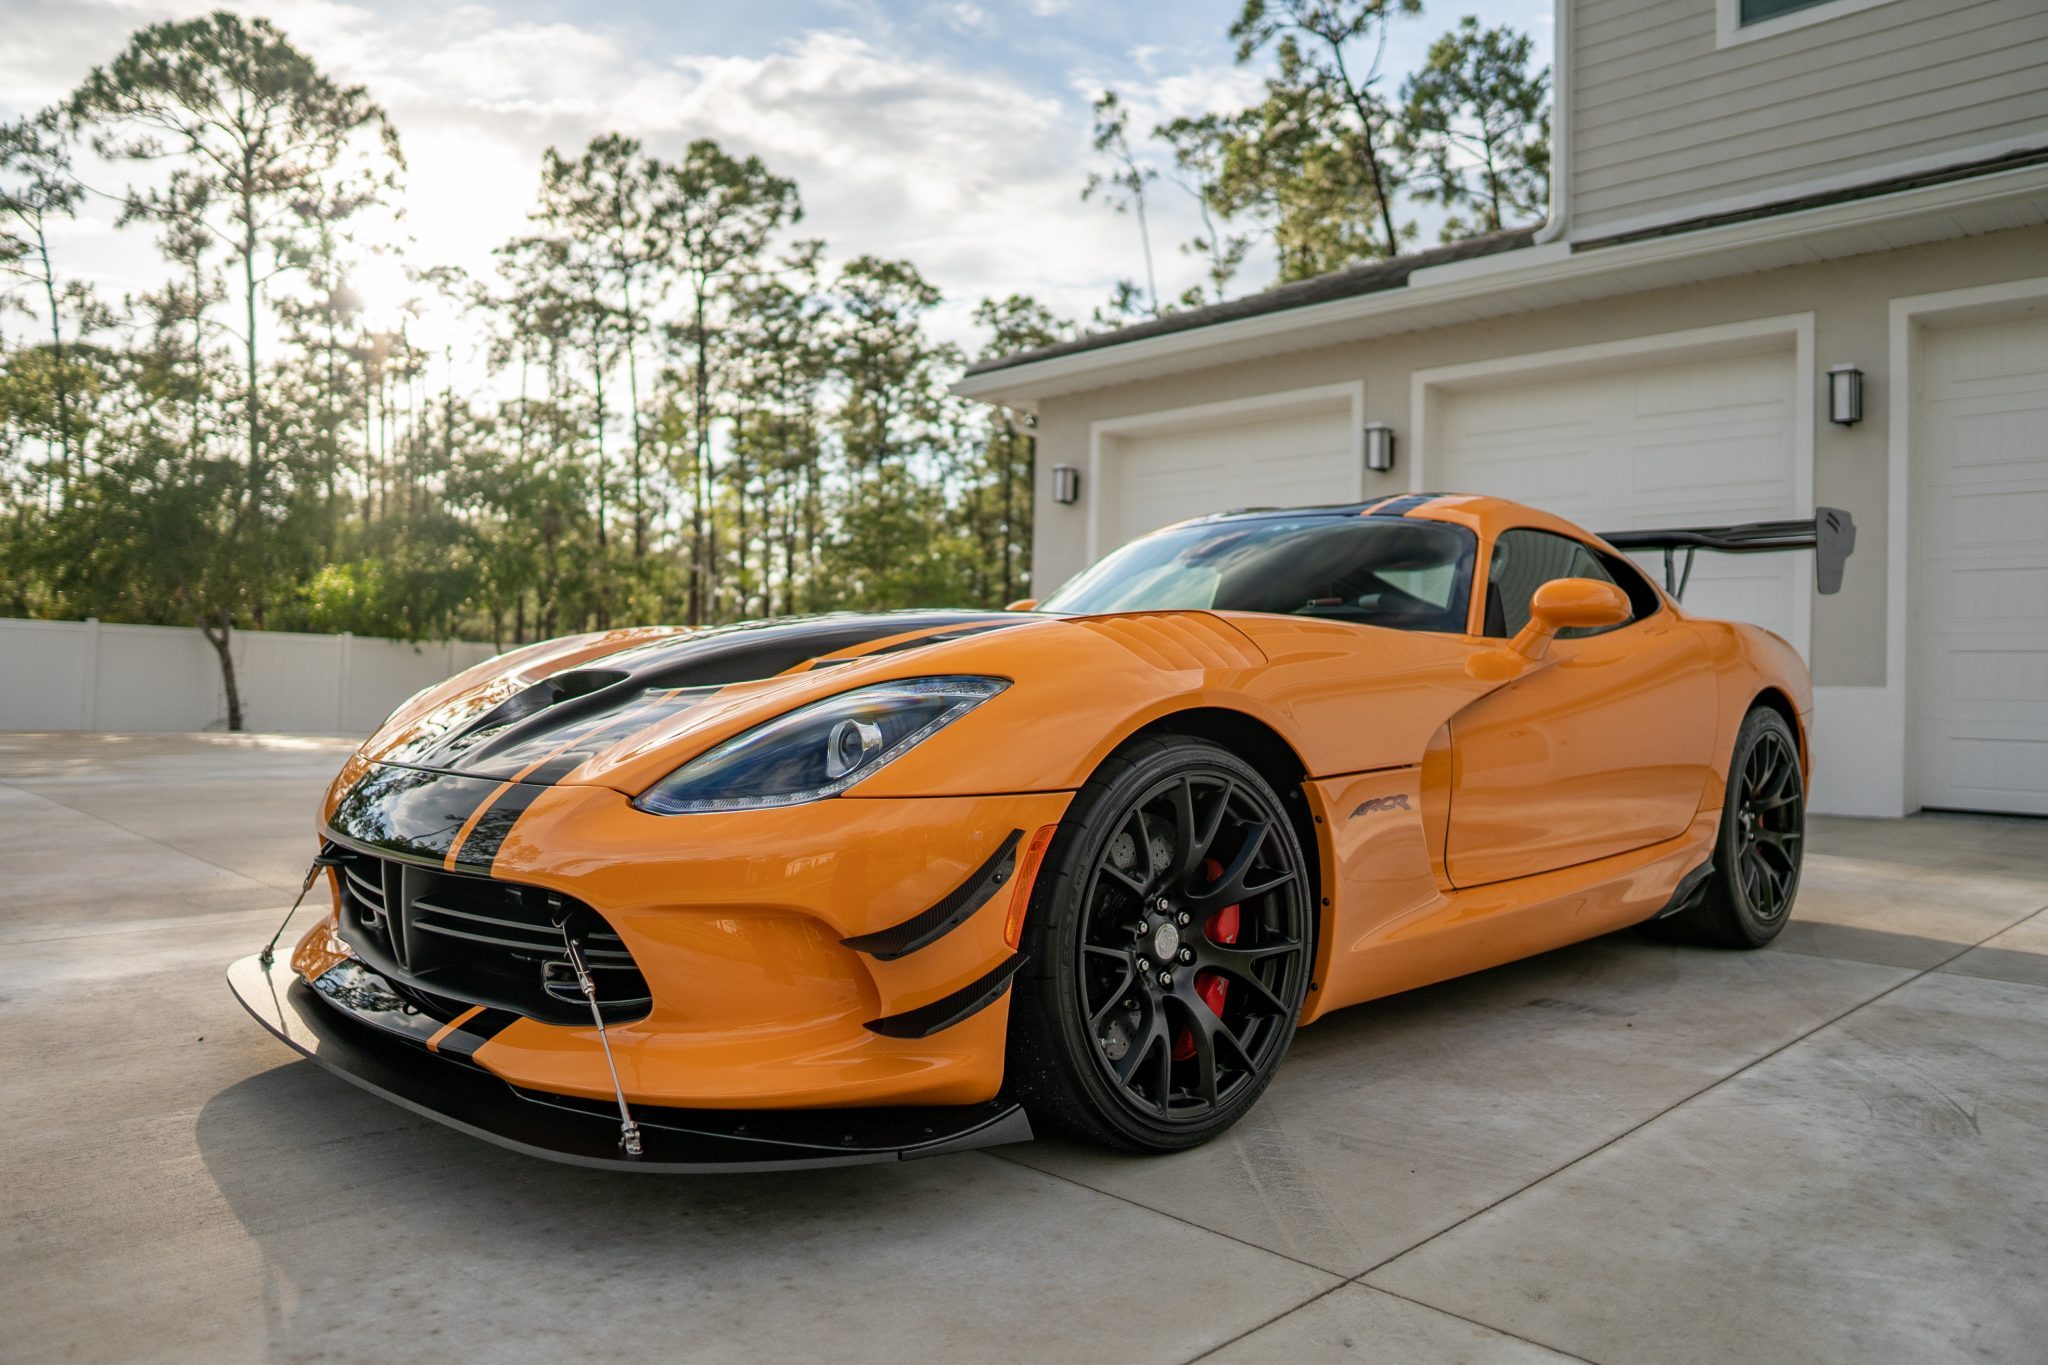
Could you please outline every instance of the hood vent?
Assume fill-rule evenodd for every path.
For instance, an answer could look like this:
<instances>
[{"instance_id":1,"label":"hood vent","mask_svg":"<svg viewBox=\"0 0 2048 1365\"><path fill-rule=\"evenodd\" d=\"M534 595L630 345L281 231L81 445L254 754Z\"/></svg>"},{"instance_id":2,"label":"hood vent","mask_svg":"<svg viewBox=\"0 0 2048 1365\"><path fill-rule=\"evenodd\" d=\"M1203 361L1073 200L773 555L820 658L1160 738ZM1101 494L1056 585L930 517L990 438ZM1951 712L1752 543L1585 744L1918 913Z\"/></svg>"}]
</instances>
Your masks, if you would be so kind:
<instances>
[{"instance_id":1,"label":"hood vent","mask_svg":"<svg viewBox=\"0 0 2048 1365\"><path fill-rule=\"evenodd\" d=\"M1075 623L1115 642L1151 666L1167 671L1206 671L1255 667L1265 662L1265 656L1250 639L1216 616L1191 612L1135 613L1076 619Z\"/></svg>"}]
</instances>

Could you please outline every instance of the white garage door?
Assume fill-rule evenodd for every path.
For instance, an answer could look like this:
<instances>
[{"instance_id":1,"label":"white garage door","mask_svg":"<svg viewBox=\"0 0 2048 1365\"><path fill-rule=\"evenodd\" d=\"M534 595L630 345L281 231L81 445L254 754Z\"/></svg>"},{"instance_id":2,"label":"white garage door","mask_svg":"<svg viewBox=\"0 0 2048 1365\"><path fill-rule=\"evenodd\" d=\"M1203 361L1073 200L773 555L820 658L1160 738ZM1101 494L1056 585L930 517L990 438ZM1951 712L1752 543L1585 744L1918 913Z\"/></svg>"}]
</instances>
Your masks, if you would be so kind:
<instances>
[{"instance_id":1,"label":"white garage door","mask_svg":"<svg viewBox=\"0 0 2048 1365\"><path fill-rule=\"evenodd\" d=\"M1498 386L1453 388L1441 394L1426 476L1431 488L1506 496L1571 519L1595 532L1779 519L1805 515L1796 450L1797 409L1793 352L1788 346L1759 353L1696 355L1683 361L1591 374L1559 374ZM1759 623L1806 650L1812 568L1810 554L1735 556L1699 554L1684 603L1699 614ZM1662 556L1641 556L1641 563L1662 581Z\"/></svg>"},{"instance_id":2,"label":"white garage door","mask_svg":"<svg viewBox=\"0 0 2048 1365\"><path fill-rule=\"evenodd\" d=\"M1356 500L1361 494L1361 473L1348 399L1343 405L1262 414L1225 424L1212 421L1104 437L1102 449L1104 490L1093 550L1097 556L1154 529L1193 517L1250 506L1293 506Z\"/></svg>"},{"instance_id":3,"label":"white garage door","mask_svg":"<svg viewBox=\"0 0 2048 1365\"><path fill-rule=\"evenodd\" d=\"M2034 318L1927 332L1918 372L1912 555L1913 621L1907 637L1920 802L1924 806L2048 815L2048 320Z\"/></svg>"}]
</instances>

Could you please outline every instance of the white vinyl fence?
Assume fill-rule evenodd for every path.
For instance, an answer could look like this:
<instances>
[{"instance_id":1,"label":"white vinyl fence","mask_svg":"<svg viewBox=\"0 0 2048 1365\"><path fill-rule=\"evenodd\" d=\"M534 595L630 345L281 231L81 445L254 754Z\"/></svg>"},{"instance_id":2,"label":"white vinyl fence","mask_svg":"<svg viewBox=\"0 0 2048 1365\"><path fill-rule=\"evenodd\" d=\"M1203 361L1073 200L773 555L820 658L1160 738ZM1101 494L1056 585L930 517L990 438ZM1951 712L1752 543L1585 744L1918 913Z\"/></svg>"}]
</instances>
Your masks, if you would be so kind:
<instances>
[{"instance_id":1,"label":"white vinyl fence","mask_svg":"<svg viewBox=\"0 0 2048 1365\"><path fill-rule=\"evenodd\" d=\"M198 629L80 622L0 619L0 730L73 731L193 731L225 729L226 705L216 654ZM231 644L247 731L363 736L411 694L493 655L492 646L465 642L412 643L338 635L236 631Z\"/></svg>"}]
</instances>

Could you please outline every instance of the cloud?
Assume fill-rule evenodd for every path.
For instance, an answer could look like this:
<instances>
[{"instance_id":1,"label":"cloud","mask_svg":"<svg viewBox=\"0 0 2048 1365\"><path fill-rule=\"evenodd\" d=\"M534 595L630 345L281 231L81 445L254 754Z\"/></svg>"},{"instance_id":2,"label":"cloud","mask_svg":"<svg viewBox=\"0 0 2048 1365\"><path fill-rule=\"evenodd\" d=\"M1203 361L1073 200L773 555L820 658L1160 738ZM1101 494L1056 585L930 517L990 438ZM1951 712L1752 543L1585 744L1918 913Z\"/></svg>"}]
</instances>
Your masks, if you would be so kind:
<instances>
[{"instance_id":1,"label":"cloud","mask_svg":"<svg viewBox=\"0 0 2048 1365\"><path fill-rule=\"evenodd\" d=\"M1264 96L1263 75L1258 70L1234 65L1210 65L1178 70L1140 80L1116 80L1114 74L1092 69L1076 72L1070 82L1070 89L1089 98L1104 89L1115 89L1130 114L1130 125L1134 135L1148 133L1151 128L1181 116L1235 112L1259 101Z\"/></svg>"},{"instance_id":2,"label":"cloud","mask_svg":"<svg viewBox=\"0 0 2048 1365\"><path fill-rule=\"evenodd\" d=\"M638 135L655 155L676 156L691 139L708 136L798 181L807 212L802 231L825 237L837 260L868 253L911 259L949 295L937 325L947 337L968 344L972 303L984 294L1034 293L1065 314L1084 318L1118 277L1143 273L1135 223L1077 197L1088 163L1088 98L1108 84L1125 94L1139 130L1176 115L1244 103L1257 81L1227 65L1149 75L1116 63L1072 76L1065 87L1017 63L996 37L981 44L986 60L938 54L858 0L847 0L845 27L816 29L754 54L666 51L643 30L597 24L513 19L486 4L405 7L388 0L279 0L261 9L336 77L365 84L401 133L408 160L408 224L422 264L449 263L487 274L494 246L527 229L543 148L574 149L607 130ZM101 0L9 0L22 19L0 34L0 101L56 99L143 23L211 8L205 0L123 5ZM119 290L151 287L162 273L145 232L77 234L78 268ZM1199 273L1172 248L1193 233L1191 208L1179 191L1163 186L1154 218L1162 294L1175 294ZM1002 23L988 8L965 1L937 7L955 28ZM1066 0L1031 0L1033 14L1056 14ZM129 170L104 167L112 186Z\"/></svg>"},{"instance_id":3,"label":"cloud","mask_svg":"<svg viewBox=\"0 0 2048 1365\"><path fill-rule=\"evenodd\" d=\"M994 21L987 11L978 5L962 1L934 6L926 12L958 32L973 35L987 34L993 31Z\"/></svg>"},{"instance_id":4,"label":"cloud","mask_svg":"<svg viewBox=\"0 0 2048 1365\"><path fill-rule=\"evenodd\" d=\"M953 296L949 315L960 318L977 295L1023 289L1058 295L1069 305L1107 290L1102 265L1114 228L1078 203L1079 158L1086 154L1086 108L997 72L977 71L898 53L845 33L814 33L764 58L681 56L666 74L638 82L630 100L651 144L678 144L688 137L710 136L735 149L752 152L799 183L807 206L807 227L827 236L835 255L875 254L910 258Z\"/></svg>"}]
</instances>

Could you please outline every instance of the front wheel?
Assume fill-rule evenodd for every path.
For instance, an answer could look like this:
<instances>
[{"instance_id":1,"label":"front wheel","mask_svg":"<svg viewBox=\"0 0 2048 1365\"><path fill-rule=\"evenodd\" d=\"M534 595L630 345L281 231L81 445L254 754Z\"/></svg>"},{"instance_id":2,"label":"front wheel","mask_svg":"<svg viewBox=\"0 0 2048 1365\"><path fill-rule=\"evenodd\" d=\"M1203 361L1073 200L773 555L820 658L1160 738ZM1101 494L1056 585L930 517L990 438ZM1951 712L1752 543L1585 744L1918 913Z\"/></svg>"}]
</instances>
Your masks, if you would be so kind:
<instances>
[{"instance_id":1,"label":"front wheel","mask_svg":"<svg viewBox=\"0 0 2048 1365\"><path fill-rule=\"evenodd\" d=\"M1169 736L1137 741L1112 756L1079 793L1051 849L1024 942L1031 959L1014 996L1007 1072L1012 1088L1040 1122L1113 1146L1154 1152L1185 1149L1212 1138L1244 1114L1270 1081L1293 1036L1307 988L1314 947L1309 875L1299 839L1279 798L1257 771L1224 749L1200 739Z\"/></svg>"},{"instance_id":2,"label":"front wheel","mask_svg":"<svg viewBox=\"0 0 2048 1365\"><path fill-rule=\"evenodd\" d=\"M1734 948L1760 948L1775 939L1787 921L1798 890L1803 859L1805 785L1796 737L1787 721L1774 710L1761 706L1749 713L1739 731L1731 761L1713 869L1697 905L1657 923L1659 931L1695 942Z\"/></svg>"}]
</instances>

